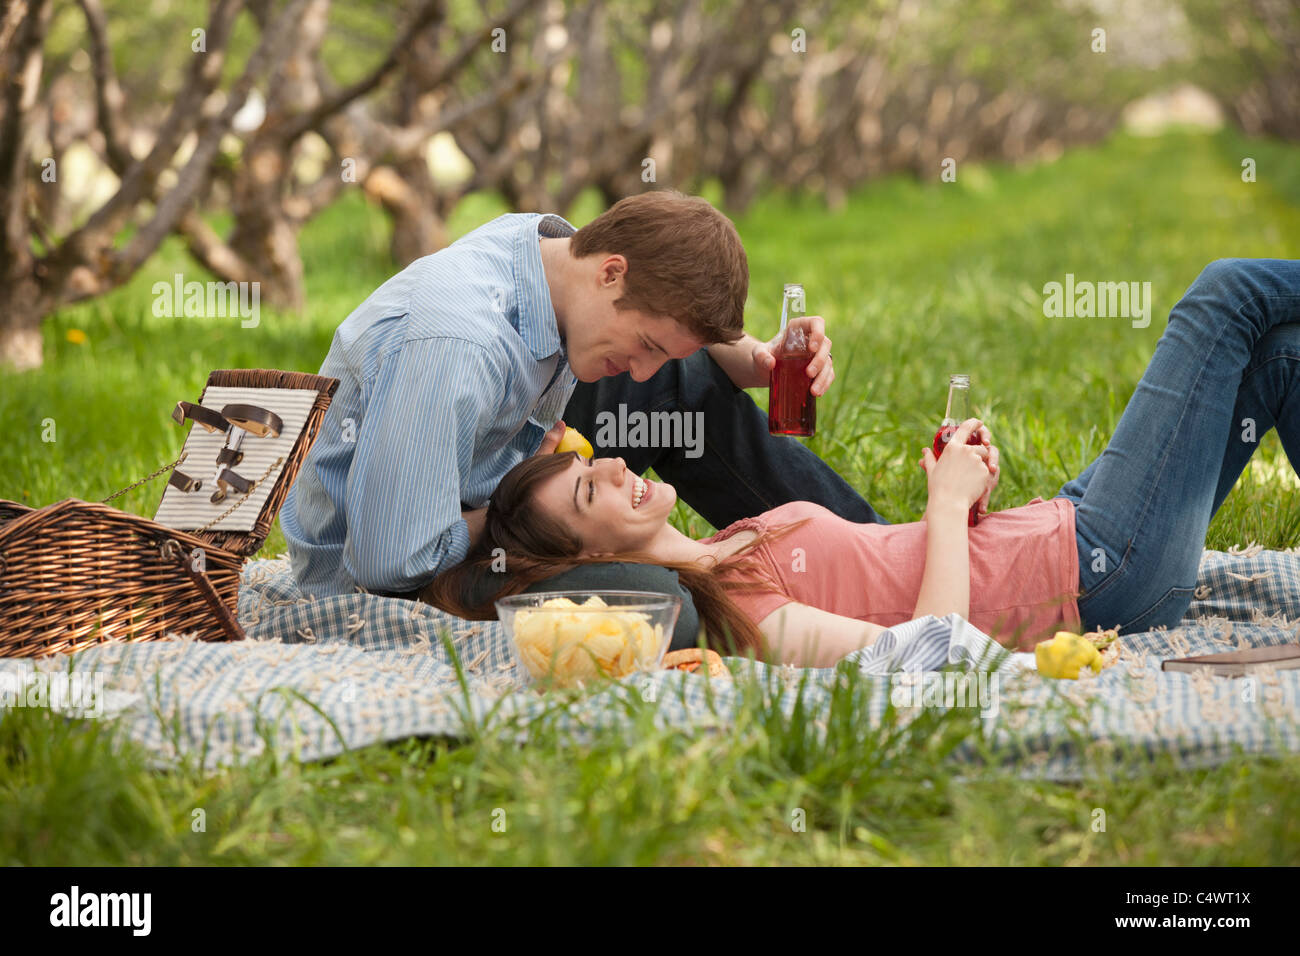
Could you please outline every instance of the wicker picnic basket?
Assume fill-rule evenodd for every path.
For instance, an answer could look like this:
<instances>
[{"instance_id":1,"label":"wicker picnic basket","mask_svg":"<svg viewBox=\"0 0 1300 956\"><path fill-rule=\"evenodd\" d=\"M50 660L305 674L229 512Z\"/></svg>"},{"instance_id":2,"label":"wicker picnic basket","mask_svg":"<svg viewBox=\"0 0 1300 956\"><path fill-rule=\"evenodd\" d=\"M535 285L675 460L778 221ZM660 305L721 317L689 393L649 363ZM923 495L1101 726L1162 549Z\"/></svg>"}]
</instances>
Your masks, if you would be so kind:
<instances>
[{"instance_id":1,"label":"wicker picnic basket","mask_svg":"<svg viewBox=\"0 0 1300 956\"><path fill-rule=\"evenodd\" d=\"M99 643L159 640L169 633L195 633L205 641L243 640L244 634L235 617L240 572L245 560L260 549L316 436L339 380L311 374L261 369L213 370L198 406L181 401L172 417L216 424L205 429L230 446L216 457L218 481L203 490L220 486L207 501L226 512L208 525L227 520L227 529L179 530L107 505L71 498L37 509L0 499L0 657L32 657L73 652ZM238 448L244 436L257 433L257 423L224 421L204 403L212 390L285 389L310 391L266 392L268 407L280 396L292 395L302 420L295 439L286 431L273 468L283 466L255 518L250 511L234 519L247 530L230 530L231 514L261 486L233 471L245 458ZM189 493L202 484L175 470L187 453L149 477L172 471L169 484ZM201 429L192 427L186 449ZM226 405L225 411L255 407ZM284 422L274 413L266 412L280 426ZM268 468L262 479L269 480L275 469Z\"/></svg>"}]
</instances>

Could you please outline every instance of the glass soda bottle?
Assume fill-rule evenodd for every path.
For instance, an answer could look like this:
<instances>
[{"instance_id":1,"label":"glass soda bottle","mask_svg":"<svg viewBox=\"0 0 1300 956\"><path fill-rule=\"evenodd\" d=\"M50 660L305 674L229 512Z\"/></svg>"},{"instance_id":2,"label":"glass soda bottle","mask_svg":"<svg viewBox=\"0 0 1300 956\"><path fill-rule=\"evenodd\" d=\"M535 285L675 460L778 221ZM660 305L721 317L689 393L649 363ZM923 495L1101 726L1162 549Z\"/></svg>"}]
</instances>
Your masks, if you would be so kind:
<instances>
[{"instance_id":1,"label":"glass soda bottle","mask_svg":"<svg viewBox=\"0 0 1300 956\"><path fill-rule=\"evenodd\" d=\"M940 457L944 449L961 423L970 417L969 408L969 396L970 382L968 374L950 374L947 410L940 427L934 436L932 450L936 459ZM976 526L978 519L978 502L971 507L968 517L968 526ZM967 439L967 445L978 445L982 444L977 432L973 432Z\"/></svg>"},{"instance_id":2,"label":"glass soda bottle","mask_svg":"<svg viewBox=\"0 0 1300 956\"><path fill-rule=\"evenodd\" d=\"M776 435L790 435L808 437L814 435L816 420L816 400L811 391L812 380L807 376L807 367L812 357L805 331L802 327L788 328L790 321L805 314L804 290L801 284L785 283L781 317L781 341L775 354L776 364L771 372L769 399L769 433Z\"/></svg>"}]
</instances>

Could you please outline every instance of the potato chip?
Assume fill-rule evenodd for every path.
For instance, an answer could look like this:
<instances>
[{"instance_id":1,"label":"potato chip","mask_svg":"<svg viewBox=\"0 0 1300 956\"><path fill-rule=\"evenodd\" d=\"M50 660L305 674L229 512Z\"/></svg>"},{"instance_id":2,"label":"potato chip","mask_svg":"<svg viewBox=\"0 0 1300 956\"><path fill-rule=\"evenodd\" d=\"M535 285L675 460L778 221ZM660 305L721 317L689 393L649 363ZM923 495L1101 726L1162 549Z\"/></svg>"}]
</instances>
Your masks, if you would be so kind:
<instances>
[{"instance_id":1,"label":"potato chip","mask_svg":"<svg viewBox=\"0 0 1300 956\"><path fill-rule=\"evenodd\" d=\"M637 662L637 657L636 650L639 649L639 645L634 649L634 641L627 641L624 646L617 663L617 676L623 676L631 672Z\"/></svg>"},{"instance_id":2,"label":"potato chip","mask_svg":"<svg viewBox=\"0 0 1300 956\"><path fill-rule=\"evenodd\" d=\"M605 613L594 613L609 606L599 596L593 595L580 605L567 598L553 598L544 602L539 610L521 609L514 617L514 634L521 661L536 679L552 678L561 683L571 683L603 674L614 677L626 676L640 667L652 666L658 653L663 635L662 626L650 626L648 614L612 609Z\"/></svg>"}]
</instances>

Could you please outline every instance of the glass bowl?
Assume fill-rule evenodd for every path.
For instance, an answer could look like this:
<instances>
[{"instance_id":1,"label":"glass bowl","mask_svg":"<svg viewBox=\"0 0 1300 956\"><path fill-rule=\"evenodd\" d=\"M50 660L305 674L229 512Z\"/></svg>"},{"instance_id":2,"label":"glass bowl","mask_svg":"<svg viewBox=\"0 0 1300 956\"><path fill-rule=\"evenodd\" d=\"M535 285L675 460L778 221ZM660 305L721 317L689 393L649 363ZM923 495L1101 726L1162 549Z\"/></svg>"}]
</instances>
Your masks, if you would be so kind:
<instances>
[{"instance_id":1,"label":"glass bowl","mask_svg":"<svg viewBox=\"0 0 1300 956\"><path fill-rule=\"evenodd\" d=\"M572 687L607 677L617 679L635 672L657 670L670 644L681 605L680 596L649 592L591 590L524 593L497 600L495 606L516 657L531 683L552 687Z\"/></svg>"}]
</instances>

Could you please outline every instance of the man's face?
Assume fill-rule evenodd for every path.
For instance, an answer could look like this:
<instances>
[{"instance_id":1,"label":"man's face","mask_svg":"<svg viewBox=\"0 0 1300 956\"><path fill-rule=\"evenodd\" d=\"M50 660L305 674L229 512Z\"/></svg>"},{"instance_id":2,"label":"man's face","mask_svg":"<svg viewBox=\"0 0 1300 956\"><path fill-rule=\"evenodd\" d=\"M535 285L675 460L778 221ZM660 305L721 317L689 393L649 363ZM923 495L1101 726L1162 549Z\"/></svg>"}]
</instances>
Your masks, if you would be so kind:
<instances>
[{"instance_id":1,"label":"man's face","mask_svg":"<svg viewBox=\"0 0 1300 956\"><path fill-rule=\"evenodd\" d=\"M570 366L579 381L591 382L627 371L636 382L645 381L654 375L667 360L686 358L705 345L674 319L650 315L633 309L616 309L612 303L622 295L621 273L616 269L611 272L602 270L603 280L574 306L566 320L565 341ZM621 257L614 256L609 259L621 261Z\"/></svg>"}]
</instances>

